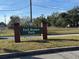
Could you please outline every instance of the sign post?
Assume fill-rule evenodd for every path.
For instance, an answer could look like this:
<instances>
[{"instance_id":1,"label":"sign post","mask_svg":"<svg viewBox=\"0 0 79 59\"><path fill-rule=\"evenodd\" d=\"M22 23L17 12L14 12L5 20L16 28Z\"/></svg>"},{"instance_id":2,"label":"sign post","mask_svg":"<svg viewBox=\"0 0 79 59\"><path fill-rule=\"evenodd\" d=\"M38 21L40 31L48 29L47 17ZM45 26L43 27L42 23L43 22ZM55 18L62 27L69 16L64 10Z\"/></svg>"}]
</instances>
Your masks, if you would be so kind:
<instances>
[{"instance_id":1,"label":"sign post","mask_svg":"<svg viewBox=\"0 0 79 59\"><path fill-rule=\"evenodd\" d=\"M47 37L47 22L43 22L43 30L42 28L43 32L43 39L45 40L49 39Z\"/></svg>"},{"instance_id":2,"label":"sign post","mask_svg":"<svg viewBox=\"0 0 79 59\"><path fill-rule=\"evenodd\" d=\"M14 30L15 38L15 42L18 43L20 42L20 24L18 23L14 23Z\"/></svg>"},{"instance_id":3,"label":"sign post","mask_svg":"<svg viewBox=\"0 0 79 59\"><path fill-rule=\"evenodd\" d=\"M49 39L47 37L47 23L45 22L43 22L43 27L42 28L40 27L20 27L20 24L18 23L14 23L14 28L15 40L16 43L22 42L20 40L20 35L38 35L42 33L43 35L43 39L45 40Z\"/></svg>"}]
</instances>

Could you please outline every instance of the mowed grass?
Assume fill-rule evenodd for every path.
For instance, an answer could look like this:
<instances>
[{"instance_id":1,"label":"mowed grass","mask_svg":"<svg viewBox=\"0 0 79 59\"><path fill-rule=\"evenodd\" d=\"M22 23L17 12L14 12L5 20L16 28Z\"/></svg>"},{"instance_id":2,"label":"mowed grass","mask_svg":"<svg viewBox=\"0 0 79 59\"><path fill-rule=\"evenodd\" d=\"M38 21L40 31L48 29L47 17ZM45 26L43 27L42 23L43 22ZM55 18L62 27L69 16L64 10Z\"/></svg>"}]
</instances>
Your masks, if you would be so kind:
<instances>
[{"instance_id":1,"label":"mowed grass","mask_svg":"<svg viewBox=\"0 0 79 59\"><path fill-rule=\"evenodd\" d=\"M4 40L0 39L0 53L8 53L17 52L21 52L33 50L43 49L50 48L62 47L73 46L79 46L79 36L66 36L62 37L52 37L50 38L46 41L42 39L37 39L39 38L34 39L34 38L30 40L31 39L24 38L26 39L21 39L21 42L19 43L15 43L14 40L10 40L9 38L9 40L5 40L4 38Z\"/></svg>"},{"instance_id":2,"label":"mowed grass","mask_svg":"<svg viewBox=\"0 0 79 59\"><path fill-rule=\"evenodd\" d=\"M6 28L2 30L0 30L0 36L14 36L14 31L15 30Z\"/></svg>"},{"instance_id":3,"label":"mowed grass","mask_svg":"<svg viewBox=\"0 0 79 59\"><path fill-rule=\"evenodd\" d=\"M52 27L48 27L48 34L79 34L79 28L60 28Z\"/></svg>"},{"instance_id":4,"label":"mowed grass","mask_svg":"<svg viewBox=\"0 0 79 59\"><path fill-rule=\"evenodd\" d=\"M76 36L72 35L74 36L64 36L60 37L62 36L58 37L49 37L47 41L42 40L44 39L37 38L33 39L35 38L21 38L21 42L19 43L15 43L14 40L8 39L10 40L4 39L0 39L0 53L7 53L18 52L22 52L32 50L44 49L49 48L63 47L68 46L79 46L79 36L78 35ZM60 28L48 27L48 34L72 34L73 33L78 34L79 32L79 28ZM14 31L11 29L7 29L3 30L1 33L0 31L0 36L13 36L14 35Z\"/></svg>"},{"instance_id":5,"label":"mowed grass","mask_svg":"<svg viewBox=\"0 0 79 59\"><path fill-rule=\"evenodd\" d=\"M79 40L79 35L71 35L67 36L63 36L53 37L49 37L49 39L60 40L77 40L75 41Z\"/></svg>"}]
</instances>

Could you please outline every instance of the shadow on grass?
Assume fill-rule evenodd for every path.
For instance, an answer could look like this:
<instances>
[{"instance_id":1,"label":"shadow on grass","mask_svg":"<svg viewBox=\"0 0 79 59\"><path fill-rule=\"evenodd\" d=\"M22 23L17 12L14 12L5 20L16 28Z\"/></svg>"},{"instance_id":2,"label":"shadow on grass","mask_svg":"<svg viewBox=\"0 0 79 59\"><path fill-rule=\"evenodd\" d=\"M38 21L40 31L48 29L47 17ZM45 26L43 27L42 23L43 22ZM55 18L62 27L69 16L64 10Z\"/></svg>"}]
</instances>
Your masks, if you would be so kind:
<instances>
[{"instance_id":1,"label":"shadow on grass","mask_svg":"<svg viewBox=\"0 0 79 59\"><path fill-rule=\"evenodd\" d=\"M4 48L3 51L7 53L19 52L23 52L21 51L15 50Z\"/></svg>"},{"instance_id":2,"label":"shadow on grass","mask_svg":"<svg viewBox=\"0 0 79 59\"><path fill-rule=\"evenodd\" d=\"M48 40L29 40L27 41L20 41L23 42L33 42L44 43L48 43Z\"/></svg>"}]
</instances>

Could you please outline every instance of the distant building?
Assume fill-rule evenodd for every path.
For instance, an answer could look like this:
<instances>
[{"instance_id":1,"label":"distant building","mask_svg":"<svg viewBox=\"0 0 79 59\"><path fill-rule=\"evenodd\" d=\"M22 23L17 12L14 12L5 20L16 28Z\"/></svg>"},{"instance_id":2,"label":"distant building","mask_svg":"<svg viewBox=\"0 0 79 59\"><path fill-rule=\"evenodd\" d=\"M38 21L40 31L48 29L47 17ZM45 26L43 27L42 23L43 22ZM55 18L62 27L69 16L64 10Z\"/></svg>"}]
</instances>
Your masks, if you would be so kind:
<instances>
[{"instance_id":1,"label":"distant building","mask_svg":"<svg viewBox=\"0 0 79 59\"><path fill-rule=\"evenodd\" d=\"M3 22L1 22L0 25L0 29L2 29L6 27L6 24Z\"/></svg>"}]
</instances>

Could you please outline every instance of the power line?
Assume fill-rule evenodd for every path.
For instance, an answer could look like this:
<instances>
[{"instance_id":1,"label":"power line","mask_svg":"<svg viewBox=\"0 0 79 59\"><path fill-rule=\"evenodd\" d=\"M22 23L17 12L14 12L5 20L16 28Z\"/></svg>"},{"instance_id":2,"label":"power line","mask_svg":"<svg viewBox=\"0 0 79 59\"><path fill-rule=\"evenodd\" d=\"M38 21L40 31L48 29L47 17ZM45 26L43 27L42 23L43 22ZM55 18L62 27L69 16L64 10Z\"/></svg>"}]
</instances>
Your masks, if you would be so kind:
<instances>
[{"instance_id":1,"label":"power line","mask_svg":"<svg viewBox=\"0 0 79 59\"><path fill-rule=\"evenodd\" d=\"M25 7L21 8L15 9L8 9L0 10L1 11L17 11L22 10L27 8Z\"/></svg>"},{"instance_id":2,"label":"power line","mask_svg":"<svg viewBox=\"0 0 79 59\"><path fill-rule=\"evenodd\" d=\"M34 4L33 6L44 8L56 9L63 10L67 10L65 9L56 7L46 6L40 5L36 5Z\"/></svg>"},{"instance_id":3,"label":"power line","mask_svg":"<svg viewBox=\"0 0 79 59\"><path fill-rule=\"evenodd\" d=\"M28 5L26 6L21 8L15 9L4 9L0 10L1 11L17 11L22 10L30 6ZM4 6L8 6L17 5L15 3L11 4L0 4L0 5Z\"/></svg>"},{"instance_id":4,"label":"power line","mask_svg":"<svg viewBox=\"0 0 79 59\"><path fill-rule=\"evenodd\" d=\"M66 10L67 9L57 8L57 7L51 7L51 6L36 5L34 4L33 6L41 7L41 8L59 9L59 10ZM18 8L18 9L4 9L4 10L0 10L0 11L19 11L19 10L22 10L28 7ZM29 7L29 6L28 6Z\"/></svg>"}]
</instances>

